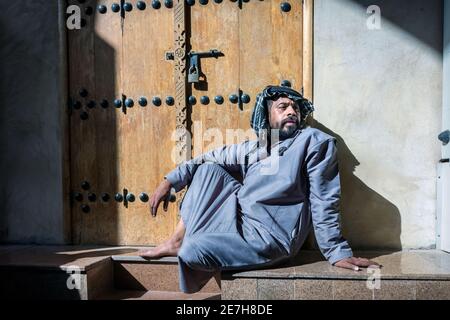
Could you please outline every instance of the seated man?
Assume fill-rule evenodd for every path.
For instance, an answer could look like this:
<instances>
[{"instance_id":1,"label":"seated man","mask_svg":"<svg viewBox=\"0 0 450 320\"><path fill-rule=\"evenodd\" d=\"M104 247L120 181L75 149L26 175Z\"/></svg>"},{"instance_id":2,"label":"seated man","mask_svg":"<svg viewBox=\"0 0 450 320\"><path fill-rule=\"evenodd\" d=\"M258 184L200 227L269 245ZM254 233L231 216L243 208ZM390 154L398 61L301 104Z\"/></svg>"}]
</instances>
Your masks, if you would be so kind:
<instances>
[{"instance_id":1,"label":"seated man","mask_svg":"<svg viewBox=\"0 0 450 320\"><path fill-rule=\"evenodd\" d=\"M312 226L322 254L335 266L357 270L361 267L378 266L375 262L360 258L355 258L346 240L342 237L339 224L340 182L335 139L319 130L306 125L305 119L314 108L300 93L290 88L269 86L257 98L250 123L259 137L265 136L267 143L261 148L257 140L221 147L182 164L166 175L165 179L150 198L151 213L155 215L160 202L167 197L171 187L178 191L189 185L180 207L181 219L173 235L165 242L154 248L140 252L141 256L151 258L166 256L179 256L180 288L185 293L198 292L216 272L273 265L297 255ZM231 176L236 172L244 178L242 184ZM276 163L275 170L267 170L267 165ZM267 137L279 136L279 141L275 143Z\"/></svg>"}]
</instances>

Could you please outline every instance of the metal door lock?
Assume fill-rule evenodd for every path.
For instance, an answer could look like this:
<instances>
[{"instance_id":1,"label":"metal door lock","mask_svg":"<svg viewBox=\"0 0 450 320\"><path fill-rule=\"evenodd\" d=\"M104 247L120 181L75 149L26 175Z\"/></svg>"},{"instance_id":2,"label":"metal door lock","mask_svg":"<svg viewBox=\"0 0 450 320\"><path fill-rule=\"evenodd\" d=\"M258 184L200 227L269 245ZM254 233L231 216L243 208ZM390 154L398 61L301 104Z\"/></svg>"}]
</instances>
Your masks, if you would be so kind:
<instances>
[{"instance_id":1,"label":"metal door lock","mask_svg":"<svg viewBox=\"0 0 450 320\"><path fill-rule=\"evenodd\" d=\"M219 56L223 56L223 53L219 51L216 49L212 49L212 50L205 52L198 52L192 51L188 54L189 60L188 79L188 83L196 83L200 82L200 75L202 74L201 69L200 62L200 58L206 58L213 57L217 59Z\"/></svg>"}]
</instances>

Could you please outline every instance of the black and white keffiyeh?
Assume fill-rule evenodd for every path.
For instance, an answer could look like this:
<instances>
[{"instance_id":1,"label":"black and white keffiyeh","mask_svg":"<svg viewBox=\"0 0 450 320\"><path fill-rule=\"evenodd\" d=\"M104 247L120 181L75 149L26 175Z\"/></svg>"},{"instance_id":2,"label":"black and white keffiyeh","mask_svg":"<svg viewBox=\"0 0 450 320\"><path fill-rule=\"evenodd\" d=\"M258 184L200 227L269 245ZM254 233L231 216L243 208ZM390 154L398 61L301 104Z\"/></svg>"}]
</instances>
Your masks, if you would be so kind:
<instances>
[{"instance_id":1,"label":"black and white keffiyeh","mask_svg":"<svg viewBox=\"0 0 450 320\"><path fill-rule=\"evenodd\" d=\"M302 94L289 87L281 86L275 86L269 85L264 89L262 93L258 94L256 98L256 102L252 113L251 120L251 126L255 131L258 137L261 130L270 129L268 110L267 100L275 100L282 96L288 97L299 105L301 115L300 123L302 126L306 118L310 113L314 111L314 107L312 103L308 100L304 98Z\"/></svg>"}]
</instances>

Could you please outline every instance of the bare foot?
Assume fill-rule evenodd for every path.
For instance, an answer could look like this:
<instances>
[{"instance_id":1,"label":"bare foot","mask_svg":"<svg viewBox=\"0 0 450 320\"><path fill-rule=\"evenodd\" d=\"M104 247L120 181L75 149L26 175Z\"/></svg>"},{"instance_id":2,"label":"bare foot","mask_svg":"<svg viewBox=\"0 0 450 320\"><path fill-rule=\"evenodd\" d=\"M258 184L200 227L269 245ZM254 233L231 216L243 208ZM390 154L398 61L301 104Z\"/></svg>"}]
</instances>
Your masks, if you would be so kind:
<instances>
[{"instance_id":1,"label":"bare foot","mask_svg":"<svg viewBox=\"0 0 450 320\"><path fill-rule=\"evenodd\" d=\"M176 257L181 246L181 242L178 241L168 240L163 243L159 245L156 247L144 250L138 251L138 255L145 258L154 258L152 259L170 256L172 256Z\"/></svg>"}]
</instances>

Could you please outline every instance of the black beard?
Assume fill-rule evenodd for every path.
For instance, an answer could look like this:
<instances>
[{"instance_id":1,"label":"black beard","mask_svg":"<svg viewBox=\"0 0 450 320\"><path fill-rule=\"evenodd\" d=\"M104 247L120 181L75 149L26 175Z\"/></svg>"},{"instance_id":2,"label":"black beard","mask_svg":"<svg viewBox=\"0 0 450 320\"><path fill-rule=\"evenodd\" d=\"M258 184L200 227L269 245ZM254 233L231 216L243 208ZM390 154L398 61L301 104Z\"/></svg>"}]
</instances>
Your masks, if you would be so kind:
<instances>
[{"instance_id":1,"label":"black beard","mask_svg":"<svg viewBox=\"0 0 450 320\"><path fill-rule=\"evenodd\" d=\"M280 140L284 140L288 138L293 135L296 130L297 132L298 126L298 122L296 122L295 126L291 126L285 127L285 124L283 124L281 129L279 131Z\"/></svg>"},{"instance_id":2,"label":"black beard","mask_svg":"<svg viewBox=\"0 0 450 320\"><path fill-rule=\"evenodd\" d=\"M298 129L298 125L294 125L296 126L290 126L283 130L284 129L280 129L279 132L279 138L280 140L284 140L292 136L297 129Z\"/></svg>"}]
</instances>

